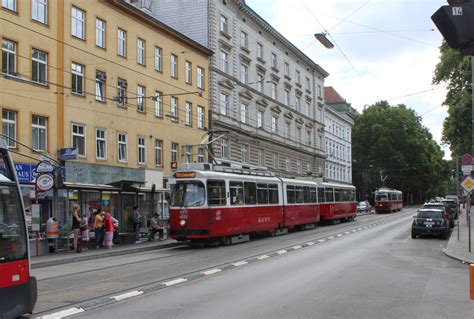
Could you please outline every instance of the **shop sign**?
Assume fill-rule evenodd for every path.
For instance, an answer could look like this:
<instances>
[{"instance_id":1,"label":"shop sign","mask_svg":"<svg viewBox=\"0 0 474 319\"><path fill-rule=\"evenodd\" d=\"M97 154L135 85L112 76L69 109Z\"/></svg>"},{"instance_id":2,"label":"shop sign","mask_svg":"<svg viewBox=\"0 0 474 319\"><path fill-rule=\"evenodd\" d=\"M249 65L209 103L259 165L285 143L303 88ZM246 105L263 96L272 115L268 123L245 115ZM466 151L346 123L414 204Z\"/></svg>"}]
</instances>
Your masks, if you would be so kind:
<instances>
[{"instance_id":1,"label":"shop sign","mask_svg":"<svg viewBox=\"0 0 474 319\"><path fill-rule=\"evenodd\" d=\"M110 194L108 194L104 193L103 195L102 193L102 205L105 206L109 206L110 204Z\"/></svg>"},{"instance_id":2,"label":"shop sign","mask_svg":"<svg viewBox=\"0 0 474 319\"><path fill-rule=\"evenodd\" d=\"M76 160L78 155L78 149L76 148L61 148L59 151L59 159L63 161L68 160Z\"/></svg>"},{"instance_id":3,"label":"shop sign","mask_svg":"<svg viewBox=\"0 0 474 319\"><path fill-rule=\"evenodd\" d=\"M38 163L36 167L36 172L39 173L53 173L54 171L54 166L48 161L42 161Z\"/></svg>"},{"instance_id":4,"label":"shop sign","mask_svg":"<svg viewBox=\"0 0 474 319\"><path fill-rule=\"evenodd\" d=\"M45 192L51 189L54 185L54 179L52 175L51 174L43 173L45 174L41 174L36 178L36 182L35 183L37 192Z\"/></svg>"},{"instance_id":5,"label":"shop sign","mask_svg":"<svg viewBox=\"0 0 474 319\"><path fill-rule=\"evenodd\" d=\"M32 164L15 163L15 169L17 174L18 180L21 183L30 183L35 182L35 179L39 176L39 172L37 172L36 167L38 165ZM63 177L63 180L66 181L66 171L64 167L60 167L60 171Z\"/></svg>"}]
</instances>

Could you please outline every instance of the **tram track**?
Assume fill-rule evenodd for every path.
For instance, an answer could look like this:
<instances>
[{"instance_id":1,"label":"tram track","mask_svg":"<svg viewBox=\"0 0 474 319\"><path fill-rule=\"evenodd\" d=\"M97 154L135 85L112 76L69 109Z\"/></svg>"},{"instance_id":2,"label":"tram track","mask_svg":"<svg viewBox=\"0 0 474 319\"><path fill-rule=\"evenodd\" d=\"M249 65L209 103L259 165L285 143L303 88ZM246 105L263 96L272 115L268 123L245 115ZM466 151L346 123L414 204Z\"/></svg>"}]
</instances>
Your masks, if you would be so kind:
<instances>
[{"instance_id":1,"label":"tram track","mask_svg":"<svg viewBox=\"0 0 474 319\"><path fill-rule=\"evenodd\" d=\"M137 280L135 284L131 284L123 288L110 286L110 289L91 289L96 292L92 298L77 298L80 300L71 300L64 305L41 310L41 313L57 311L66 307L77 306L83 309L91 309L98 306L98 300L102 300L100 306L109 302L113 296L132 291L148 292L163 289L169 287L163 283L172 282L178 278L187 278L186 281L203 277L203 273L211 269L228 270L238 266L233 266L244 260L244 264L259 261L261 256L268 256L262 259L303 248L323 242L330 238L336 239L357 231L373 227L404 217L413 213L413 208L399 213L384 216L374 215L369 215L359 223L348 222L321 228L317 227L314 231L293 232L286 235L277 237L279 240L270 245L268 240L274 237L259 239L240 245L222 247L226 253L222 254L222 249L218 250L179 246L163 249L173 254L123 263L112 266L93 269L95 273L105 272L112 273L118 272L119 274L100 279L96 279L49 291L39 292L39 301L47 297L54 299L58 296L67 295L74 291L106 286L111 282L122 282L133 277L147 277L146 281ZM92 272L88 270L75 273L73 275L69 274L39 280L39 286L53 285L55 281L60 281L68 277L70 282L75 282L74 275L78 278ZM154 278L153 271L148 267L153 267L156 261L163 263L160 268L167 267L176 271L163 272L150 282L149 278ZM120 268L136 269L140 266L138 273L122 272ZM192 265L185 272L178 269L184 264ZM203 262L209 260L218 261L211 264ZM249 250L256 253L248 254ZM153 255L155 252L146 252ZM262 247L267 247L259 252ZM181 248L188 251L182 252ZM194 258L195 254L200 258Z\"/></svg>"}]
</instances>

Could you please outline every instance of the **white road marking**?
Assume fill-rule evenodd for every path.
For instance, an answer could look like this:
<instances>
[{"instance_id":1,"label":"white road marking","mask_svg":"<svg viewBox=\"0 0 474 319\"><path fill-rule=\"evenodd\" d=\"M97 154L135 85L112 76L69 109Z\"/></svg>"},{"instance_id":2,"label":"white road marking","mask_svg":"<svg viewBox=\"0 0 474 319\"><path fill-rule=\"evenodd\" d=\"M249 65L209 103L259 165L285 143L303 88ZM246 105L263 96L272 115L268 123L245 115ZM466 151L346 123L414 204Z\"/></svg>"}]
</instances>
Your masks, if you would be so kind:
<instances>
[{"instance_id":1,"label":"white road marking","mask_svg":"<svg viewBox=\"0 0 474 319\"><path fill-rule=\"evenodd\" d=\"M134 297L143 294L143 291L140 291L136 290L134 291L133 291L119 295L111 297L109 298L114 299L117 301L119 301Z\"/></svg>"},{"instance_id":2,"label":"white road marking","mask_svg":"<svg viewBox=\"0 0 474 319\"><path fill-rule=\"evenodd\" d=\"M249 263L245 261L242 261L232 264L236 267L242 266L247 264Z\"/></svg>"},{"instance_id":3,"label":"white road marking","mask_svg":"<svg viewBox=\"0 0 474 319\"><path fill-rule=\"evenodd\" d=\"M363 229L361 228L356 229L359 231L360 231Z\"/></svg>"},{"instance_id":4,"label":"white road marking","mask_svg":"<svg viewBox=\"0 0 474 319\"><path fill-rule=\"evenodd\" d=\"M323 239L318 240L319 243L322 243L326 241Z\"/></svg>"},{"instance_id":5,"label":"white road marking","mask_svg":"<svg viewBox=\"0 0 474 319\"><path fill-rule=\"evenodd\" d=\"M258 260L261 260L269 258L269 256L265 254L260 256L259 255Z\"/></svg>"},{"instance_id":6,"label":"white road marking","mask_svg":"<svg viewBox=\"0 0 474 319\"><path fill-rule=\"evenodd\" d=\"M202 274L208 276L208 275L212 275L216 273L221 272L221 269L215 268L217 269L214 269L202 272Z\"/></svg>"},{"instance_id":7,"label":"white road marking","mask_svg":"<svg viewBox=\"0 0 474 319\"><path fill-rule=\"evenodd\" d=\"M301 245L298 245L291 247L295 250L301 249L303 247Z\"/></svg>"},{"instance_id":8,"label":"white road marking","mask_svg":"<svg viewBox=\"0 0 474 319\"><path fill-rule=\"evenodd\" d=\"M306 243L307 246L311 246L314 245L314 242L310 242Z\"/></svg>"},{"instance_id":9,"label":"white road marking","mask_svg":"<svg viewBox=\"0 0 474 319\"><path fill-rule=\"evenodd\" d=\"M331 240L335 238L334 236L327 237L329 238L327 239Z\"/></svg>"},{"instance_id":10,"label":"white road marking","mask_svg":"<svg viewBox=\"0 0 474 319\"><path fill-rule=\"evenodd\" d=\"M350 234L350 232L348 231L346 231L345 234Z\"/></svg>"},{"instance_id":11,"label":"white road marking","mask_svg":"<svg viewBox=\"0 0 474 319\"><path fill-rule=\"evenodd\" d=\"M344 235L340 234L337 234L337 237L342 237Z\"/></svg>"},{"instance_id":12,"label":"white road marking","mask_svg":"<svg viewBox=\"0 0 474 319\"><path fill-rule=\"evenodd\" d=\"M352 230L353 234L354 233L358 231L355 229Z\"/></svg>"},{"instance_id":13,"label":"white road marking","mask_svg":"<svg viewBox=\"0 0 474 319\"><path fill-rule=\"evenodd\" d=\"M281 255L288 252L286 251L288 250L281 250L276 253L280 255Z\"/></svg>"},{"instance_id":14,"label":"white road marking","mask_svg":"<svg viewBox=\"0 0 474 319\"><path fill-rule=\"evenodd\" d=\"M180 279L176 279L168 282L163 283L163 285L167 286L167 287L175 285L189 281L185 278L178 278Z\"/></svg>"},{"instance_id":15,"label":"white road marking","mask_svg":"<svg viewBox=\"0 0 474 319\"><path fill-rule=\"evenodd\" d=\"M54 313L39 317L41 319L57 319L66 317L83 312L84 312L84 309L80 308L70 308L65 310L64 310Z\"/></svg>"}]
</instances>

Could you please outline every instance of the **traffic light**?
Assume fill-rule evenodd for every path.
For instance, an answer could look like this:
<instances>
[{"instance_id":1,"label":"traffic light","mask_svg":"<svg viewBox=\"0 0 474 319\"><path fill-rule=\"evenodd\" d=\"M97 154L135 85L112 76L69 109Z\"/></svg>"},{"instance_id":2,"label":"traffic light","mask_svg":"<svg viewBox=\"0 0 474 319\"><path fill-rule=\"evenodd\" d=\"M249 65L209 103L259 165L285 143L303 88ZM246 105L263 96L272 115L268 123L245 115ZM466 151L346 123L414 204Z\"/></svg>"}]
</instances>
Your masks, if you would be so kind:
<instances>
[{"instance_id":1,"label":"traffic light","mask_svg":"<svg viewBox=\"0 0 474 319\"><path fill-rule=\"evenodd\" d=\"M451 0L447 1L452 5L447 6L443 6L434 13L431 18L450 47L454 49L457 49L466 54L474 54L474 3L469 0Z\"/></svg>"}]
</instances>

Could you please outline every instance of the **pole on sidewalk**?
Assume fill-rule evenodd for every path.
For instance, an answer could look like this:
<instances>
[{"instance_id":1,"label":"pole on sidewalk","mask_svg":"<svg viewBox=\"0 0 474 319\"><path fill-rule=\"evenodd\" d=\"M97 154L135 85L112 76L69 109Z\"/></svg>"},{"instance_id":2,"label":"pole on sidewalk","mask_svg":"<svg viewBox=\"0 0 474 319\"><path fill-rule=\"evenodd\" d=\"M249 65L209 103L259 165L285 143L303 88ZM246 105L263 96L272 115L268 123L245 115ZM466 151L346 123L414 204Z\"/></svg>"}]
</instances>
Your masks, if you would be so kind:
<instances>
[{"instance_id":1,"label":"pole on sidewalk","mask_svg":"<svg viewBox=\"0 0 474 319\"><path fill-rule=\"evenodd\" d=\"M471 264L470 267L470 299L473 300L474 300L474 264Z\"/></svg>"}]
</instances>

